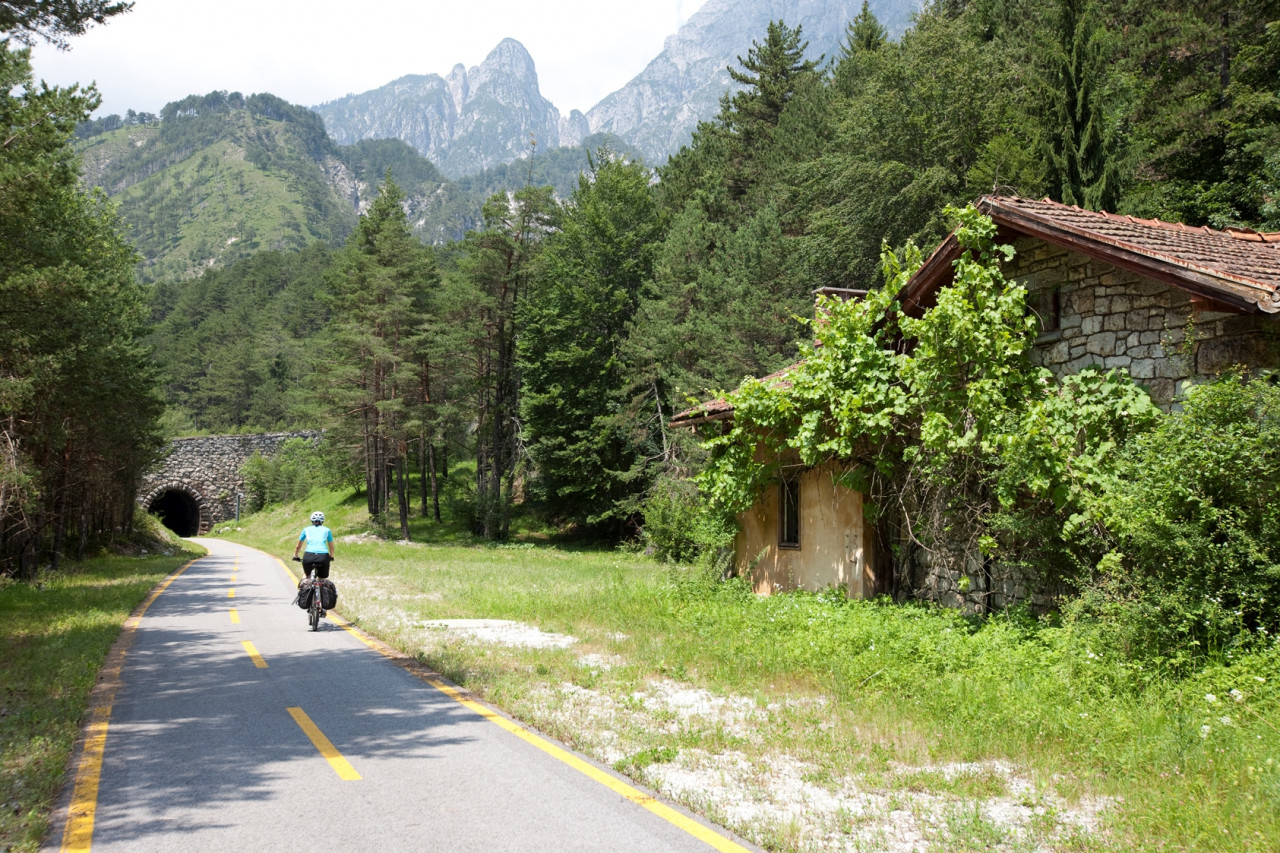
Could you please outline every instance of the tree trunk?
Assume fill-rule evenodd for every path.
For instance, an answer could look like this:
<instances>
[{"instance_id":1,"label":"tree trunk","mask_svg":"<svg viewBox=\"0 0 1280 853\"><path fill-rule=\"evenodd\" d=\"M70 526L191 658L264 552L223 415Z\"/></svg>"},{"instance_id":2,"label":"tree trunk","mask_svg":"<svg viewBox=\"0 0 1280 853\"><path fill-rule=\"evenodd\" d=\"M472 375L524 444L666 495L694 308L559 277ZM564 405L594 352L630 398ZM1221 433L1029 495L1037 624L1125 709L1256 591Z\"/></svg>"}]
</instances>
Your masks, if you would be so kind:
<instances>
[{"instance_id":1,"label":"tree trunk","mask_svg":"<svg viewBox=\"0 0 1280 853\"><path fill-rule=\"evenodd\" d=\"M401 453L394 466L398 504L400 528L402 541L410 541L410 534L408 525L409 513L409 500L407 482L407 461Z\"/></svg>"},{"instance_id":2,"label":"tree trunk","mask_svg":"<svg viewBox=\"0 0 1280 853\"><path fill-rule=\"evenodd\" d=\"M426 518L428 513L428 479L429 457L430 453L425 431L421 429L418 439L418 453L417 457L419 480L420 516Z\"/></svg>"},{"instance_id":3,"label":"tree trunk","mask_svg":"<svg viewBox=\"0 0 1280 853\"><path fill-rule=\"evenodd\" d=\"M438 524L441 520L439 494L439 485L437 473L437 456L434 443L429 443L426 448L430 481L430 493L434 519Z\"/></svg>"}]
</instances>

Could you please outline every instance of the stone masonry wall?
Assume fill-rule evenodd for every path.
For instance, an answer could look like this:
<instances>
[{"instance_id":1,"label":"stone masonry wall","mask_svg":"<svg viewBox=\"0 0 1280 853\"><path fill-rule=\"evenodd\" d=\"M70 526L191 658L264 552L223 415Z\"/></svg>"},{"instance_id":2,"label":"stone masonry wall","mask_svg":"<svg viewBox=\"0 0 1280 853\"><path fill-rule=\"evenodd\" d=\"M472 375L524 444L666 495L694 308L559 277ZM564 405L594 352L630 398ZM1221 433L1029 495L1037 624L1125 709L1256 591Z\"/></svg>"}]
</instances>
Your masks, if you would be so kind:
<instances>
[{"instance_id":1,"label":"stone masonry wall","mask_svg":"<svg viewBox=\"0 0 1280 853\"><path fill-rule=\"evenodd\" d=\"M270 457L288 440L300 437L317 442L321 434L315 430L251 435L193 437L174 440L167 455L157 468L145 477L139 492L143 506L148 506L157 495L168 489L179 488L195 498L201 509L202 525L235 519L237 494L242 494L245 487L241 467L256 452Z\"/></svg>"},{"instance_id":2,"label":"stone masonry wall","mask_svg":"<svg viewBox=\"0 0 1280 853\"><path fill-rule=\"evenodd\" d=\"M1028 288L1028 304L1044 311L1056 290L1059 309L1059 328L1040 335L1032 358L1058 376L1075 373L1091 365L1125 368L1166 409L1171 405L1185 380L1211 378L1238 364L1255 370L1280 367L1280 319L1263 314L1239 315L1230 312L1196 311L1187 293L1172 286L1089 259L1035 239L1024 238L1015 242L1018 254L1005 271L1006 277ZM1183 349L1187 319L1192 317L1195 339L1192 358L1185 357Z\"/></svg>"},{"instance_id":3,"label":"stone masonry wall","mask_svg":"<svg viewBox=\"0 0 1280 853\"><path fill-rule=\"evenodd\" d=\"M1280 367L1280 318L1269 315L1244 315L1195 309L1187 293L1170 286L1031 238L1016 240L1017 256L1004 270L1006 277L1028 288L1028 304L1045 318L1057 302L1058 328L1045 331L1039 337L1031 358L1060 378L1091 366L1124 368L1167 411L1188 379L1210 379L1239 364L1255 372ZM900 549L895 571L900 596L926 599L979 614L1024 602L1034 611L1048 610L1058 590L1046 587L1041 579L1024 575L1012 567L988 562L944 546L930 552L917 547ZM1193 319L1194 347L1189 357L1183 352L1188 318Z\"/></svg>"}]
</instances>

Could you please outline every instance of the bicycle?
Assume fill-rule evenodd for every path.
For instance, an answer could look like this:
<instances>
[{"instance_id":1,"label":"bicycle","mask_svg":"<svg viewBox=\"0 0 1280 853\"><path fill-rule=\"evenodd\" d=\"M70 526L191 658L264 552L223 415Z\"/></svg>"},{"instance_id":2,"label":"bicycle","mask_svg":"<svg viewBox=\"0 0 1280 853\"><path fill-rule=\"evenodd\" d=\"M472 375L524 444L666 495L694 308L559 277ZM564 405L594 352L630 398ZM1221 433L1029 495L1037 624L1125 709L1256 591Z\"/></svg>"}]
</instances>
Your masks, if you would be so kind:
<instances>
[{"instance_id":1,"label":"bicycle","mask_svg":"<svg viewBox=\"0 0 1280 853\"><path fill-rule=\"evenodd\" d=\"M310 628L313 632L318 631L319 621L325 616L327 611L323 606L322 592L325 584L324 580L318 577L314 566L298 586L299 599L305 593L309 592L308 616ZM301 562L301 558L295 556L294 561Z\"/></svg>"}]
</instances>

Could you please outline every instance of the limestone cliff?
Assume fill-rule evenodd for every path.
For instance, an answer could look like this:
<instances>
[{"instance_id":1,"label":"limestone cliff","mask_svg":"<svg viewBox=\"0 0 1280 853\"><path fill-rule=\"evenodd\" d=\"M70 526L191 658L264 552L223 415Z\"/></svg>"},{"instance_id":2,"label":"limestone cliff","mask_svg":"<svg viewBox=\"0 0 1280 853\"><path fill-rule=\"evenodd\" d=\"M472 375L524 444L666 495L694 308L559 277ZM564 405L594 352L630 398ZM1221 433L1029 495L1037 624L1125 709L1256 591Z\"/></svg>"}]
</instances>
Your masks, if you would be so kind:
<instances>
[{"instance_id":1,"label":"limestone cliff","mask_svg":"<svg viewBox=\"0 0 1280 853\"><path fill-rule=\"evenodd\" d=\"M480 65L469 69L457 64L445 78L433 74L407 76L367 93L355 94L315 107L334 141L349 145L363 139L391 138L403 140L437 165L446 176L457 178L529 155L535 144L539 151L560 146L561 118L558 109L541 95L535 65L525 48L513 39L503 39ZM585 123L580 113L563 123L572 137L584 138Z\"/></svg>"},{"instance_id":2,"label":"limestone cliff","mask_svg":"<svg viewBox=\"0 0 1280 853\"><path fill-rule=\"evenodd\" d=\"M861 0L710 0L665 42L664 50L636 77L588 111L586 116L591 133L609 132L641 151L649 162L660 163L686 143L699 122L716 116L721 96L735 87L726 69L731 65L738 67L737 57L745 57L754 41L762 39L770 21L781 20L791 27L802 26L803 38L809 42L808 59L837 57L848 24L861 10ZM921 0L871 0L871 9L895 38L909 24L909 17L921 4Z\"/></svg>"}]
</instances>

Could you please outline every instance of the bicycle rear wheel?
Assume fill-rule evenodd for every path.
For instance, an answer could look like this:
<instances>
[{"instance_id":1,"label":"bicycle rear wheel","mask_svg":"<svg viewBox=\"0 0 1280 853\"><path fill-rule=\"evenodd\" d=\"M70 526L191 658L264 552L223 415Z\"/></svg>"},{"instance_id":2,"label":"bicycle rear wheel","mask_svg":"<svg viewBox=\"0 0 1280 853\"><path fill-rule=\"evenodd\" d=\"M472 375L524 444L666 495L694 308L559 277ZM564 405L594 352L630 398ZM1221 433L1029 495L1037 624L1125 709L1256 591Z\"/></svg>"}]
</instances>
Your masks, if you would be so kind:
<instances>
[{"instance_id":1,"label":"bicycle rear wheel","mask_svg":"<svg viewBox=\"0 0 1280 853\"><path fill-rule=\"evenodd\" d=\"M318 627L320 619L320 599L319 590L313 590L312 601L309 610L309 620L311 631L318 631Z\"/></svg>"}]
</instances>

